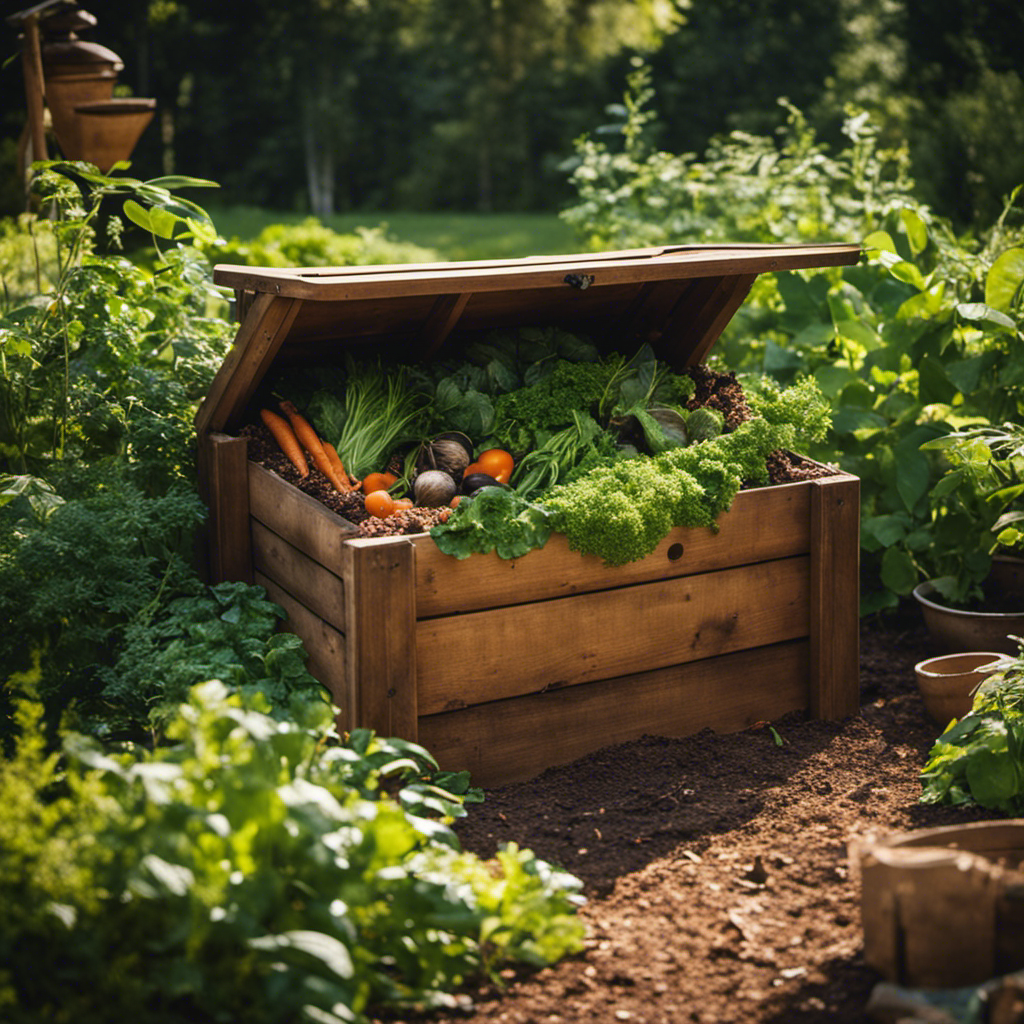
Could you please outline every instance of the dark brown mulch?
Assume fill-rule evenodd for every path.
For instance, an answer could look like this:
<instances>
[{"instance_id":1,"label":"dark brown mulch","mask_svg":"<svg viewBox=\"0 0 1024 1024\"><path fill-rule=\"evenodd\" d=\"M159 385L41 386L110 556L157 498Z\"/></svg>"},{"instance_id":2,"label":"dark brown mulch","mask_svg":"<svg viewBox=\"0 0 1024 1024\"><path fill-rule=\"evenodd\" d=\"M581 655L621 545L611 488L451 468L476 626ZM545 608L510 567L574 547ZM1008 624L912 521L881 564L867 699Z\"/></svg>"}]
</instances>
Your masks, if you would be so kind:
<instances>
[{"instance_id":1,"label":"dark brown mulch","mask_svg":"<svg viewBox=\"0 0 1024 1024\"><path fill-rule=\"evenodd\" d=\"M861 638L862 706L860 714L839 722L813 721L797 713L773 724L782 746L768 728L721 736L707 731L680 740L649 736L547 771L533 781L494 789L458 828L466 848L487 856L502 842L515 841L581 877L588 901L580 912L588 933L584 953L538 972L509 973L504 991L490 986L471 993L476 1006L468 1012L431 1018L438 1021L574 1024L627 1021L637 1024L817 1024L864 1021L864 1005L879 976L863 962L858 890L850 875L846 845L853 839L892 831L990 818L982 811L921 806L919 772L939 729L927 716L914 684L913 665L934 652L913 608L896 622L865 622Z\"/></svg>"}]
</instances>

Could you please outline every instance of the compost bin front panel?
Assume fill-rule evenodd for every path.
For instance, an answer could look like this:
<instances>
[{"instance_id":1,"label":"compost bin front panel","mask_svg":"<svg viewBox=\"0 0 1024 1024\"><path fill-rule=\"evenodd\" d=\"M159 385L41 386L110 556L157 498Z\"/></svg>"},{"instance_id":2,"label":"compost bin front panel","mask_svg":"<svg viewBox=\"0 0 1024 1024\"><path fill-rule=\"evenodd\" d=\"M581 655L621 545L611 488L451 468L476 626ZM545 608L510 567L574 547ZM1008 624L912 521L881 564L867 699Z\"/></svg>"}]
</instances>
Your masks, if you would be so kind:
<instances>
[{"instance_id":1,"label":"compost bin front panel","mask_svg":"<svg viewBox=\"0 0 1024 1024\"><path fill-rule=\"evenodd\" d=\"M236 288L242 320L234 346L198 413L201 485L210 507L211 575L263 584L309 650L309 668L329 689L340 709L340 727L366 726L422 742L446 769L469 769L479 784L493 785L533 776L544 768L647 733L680 736L706 728L735 731L801 708L824 718L848 715L859 708L858 641L859 482L846 474L741 492L714 531L675 529L648 558L615 568L571 550L564 536L553 535L544 548L512 561L478 554L462 561L442 554L427 535L365 539L351 523L246 457L246 440L236 430L251 418L262 382L279 366L337 361L345 355L435 359L453 342L504 326L555 326L590 334L603 346L628 351L646 341L676 369L701 361L761 271L852 263L859 253L853 246L699 246L463 264L274 271L257 268L217 268L218 281Z\"/></svg>"}]
</instances>

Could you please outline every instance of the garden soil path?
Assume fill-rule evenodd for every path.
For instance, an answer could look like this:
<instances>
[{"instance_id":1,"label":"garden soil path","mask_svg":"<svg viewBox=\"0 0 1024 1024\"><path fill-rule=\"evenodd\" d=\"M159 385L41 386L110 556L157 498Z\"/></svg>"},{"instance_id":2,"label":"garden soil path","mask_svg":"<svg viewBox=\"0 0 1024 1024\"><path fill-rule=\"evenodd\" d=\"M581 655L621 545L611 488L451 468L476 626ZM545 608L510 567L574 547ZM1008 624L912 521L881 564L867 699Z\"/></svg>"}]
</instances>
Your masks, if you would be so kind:
<instances>
[{"instance_id":1,"label":"garden soil path","mask_svg":"<svg viewBox=\"0 0 1024 1024\"><path fill-rule=\"evenodd\" d=\"M465 847L486 857L502 842L513 841L575 873L585 884L586 905L580 910L588 935L584 953L539 971L506 972L504 991L490 986L471 993L473 1008L431 1019L469 1024L575 1024L626 1021L636 1024L832 1024L865 1021L864 1006L879 976L863 962L858 889L848 864L848 841L891 831L980 820L985 812L922 806L918 774L939 729L928 719L914 685L913 665L933 652L913 610L896 621L864 623L861 636L862 706L860 714L840 722L811 721L797 714L774 723L781 746L767 727L725 736L706 731L684 739L646 737L549 770L534 780L491 790L458 829Z\"/></svg>"}]
</instances>

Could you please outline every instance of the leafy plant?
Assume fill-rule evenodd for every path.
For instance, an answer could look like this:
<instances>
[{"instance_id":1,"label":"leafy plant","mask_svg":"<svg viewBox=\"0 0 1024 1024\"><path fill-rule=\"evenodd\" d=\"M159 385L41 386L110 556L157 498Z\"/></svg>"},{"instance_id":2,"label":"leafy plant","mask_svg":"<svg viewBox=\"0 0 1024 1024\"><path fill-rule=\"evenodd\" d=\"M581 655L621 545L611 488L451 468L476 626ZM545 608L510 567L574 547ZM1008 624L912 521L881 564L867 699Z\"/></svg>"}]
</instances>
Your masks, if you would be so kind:
<instances>
[{"instance_id":1,"label":"leafy plant","mask_svg":"<svg viewBox=\"0 0 1024 1024\"><path fill-rule=\"evenodd\" d=\"M169 731L172 745L111 755L81 735L67 734L62 758L46 754L40 737L38 704L19 702L20 739L15 757L0 764L0 850L0 1013L14 1024L44 1019L99 1024L113 1018L178 1024L243 1019L259 1024L359 1022L378 1012L454 1006L452 992L470 979L517 961L542 965L581 948L582 927L575 914L580 882L512 845L488 863L462 851L449 825L473 796L460 776L442 777L422 748L357 731L342 743L333 731L331 711L323 702L295 699L287 720L272 718L260 696L231 694L214 680L195 688Z\"/></svg>"},{"instance_id":2,"label":"leafy plant","mask_svg":"<svg viewBox=\"0 0 1024 1024\"><path fill-rule=\"evenodd\" d=\"M988 667L989 674L978 689L970 712L957 722L953 722L935 742L921 776L923 787L921 803L958 805L973 804L1012 815L1024 814L1024 646L1017 655L1001 659ZM1015 637L1019 647L1024 641Z\"/></svg>"},{"instance_id":3,"label":"leafy plant","mask_svg":"<svg viewBox=\"0 0 1024 1024\"><path fill-rule=\"evenodd\" d=\"M526 500L513 490L501 487L485 487L475 496L460 503L446 523L433 527L430 532L439 550L462 560L472 554L496 551L499 557L509 559L521 557L533 549L543 547L549 538L551 530L548 513L544 507Z\"/></svg>"}]
</instances>

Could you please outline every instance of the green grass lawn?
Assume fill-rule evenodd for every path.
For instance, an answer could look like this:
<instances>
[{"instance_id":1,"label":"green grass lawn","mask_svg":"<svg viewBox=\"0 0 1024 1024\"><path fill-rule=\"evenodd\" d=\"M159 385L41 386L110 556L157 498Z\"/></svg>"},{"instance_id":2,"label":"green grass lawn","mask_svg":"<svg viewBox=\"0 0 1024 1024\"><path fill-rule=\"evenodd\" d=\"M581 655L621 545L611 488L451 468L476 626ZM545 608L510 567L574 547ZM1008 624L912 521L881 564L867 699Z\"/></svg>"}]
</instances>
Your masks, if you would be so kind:
<instances>
[{"instance_id":1,"label":"green grass lawn","mask_svg":"<svg viewBox=\"0 0 1024 1024\"><path fill-rule=\"evenodd\" d=\"M359 226L373 228L385 225L388 237L432 248L440 252L443 258L453 260L496 259L575 252L578 248L571 229L554 213L509 213L491 214L459 213L363 212L339 214L327 219L326 225L336 231L347 234ZM252 239L267 225L272 223L297 224L307 215L245 206L218 207L205 204L220 234L226 238Z\"/></svg>"}]
</instances>

